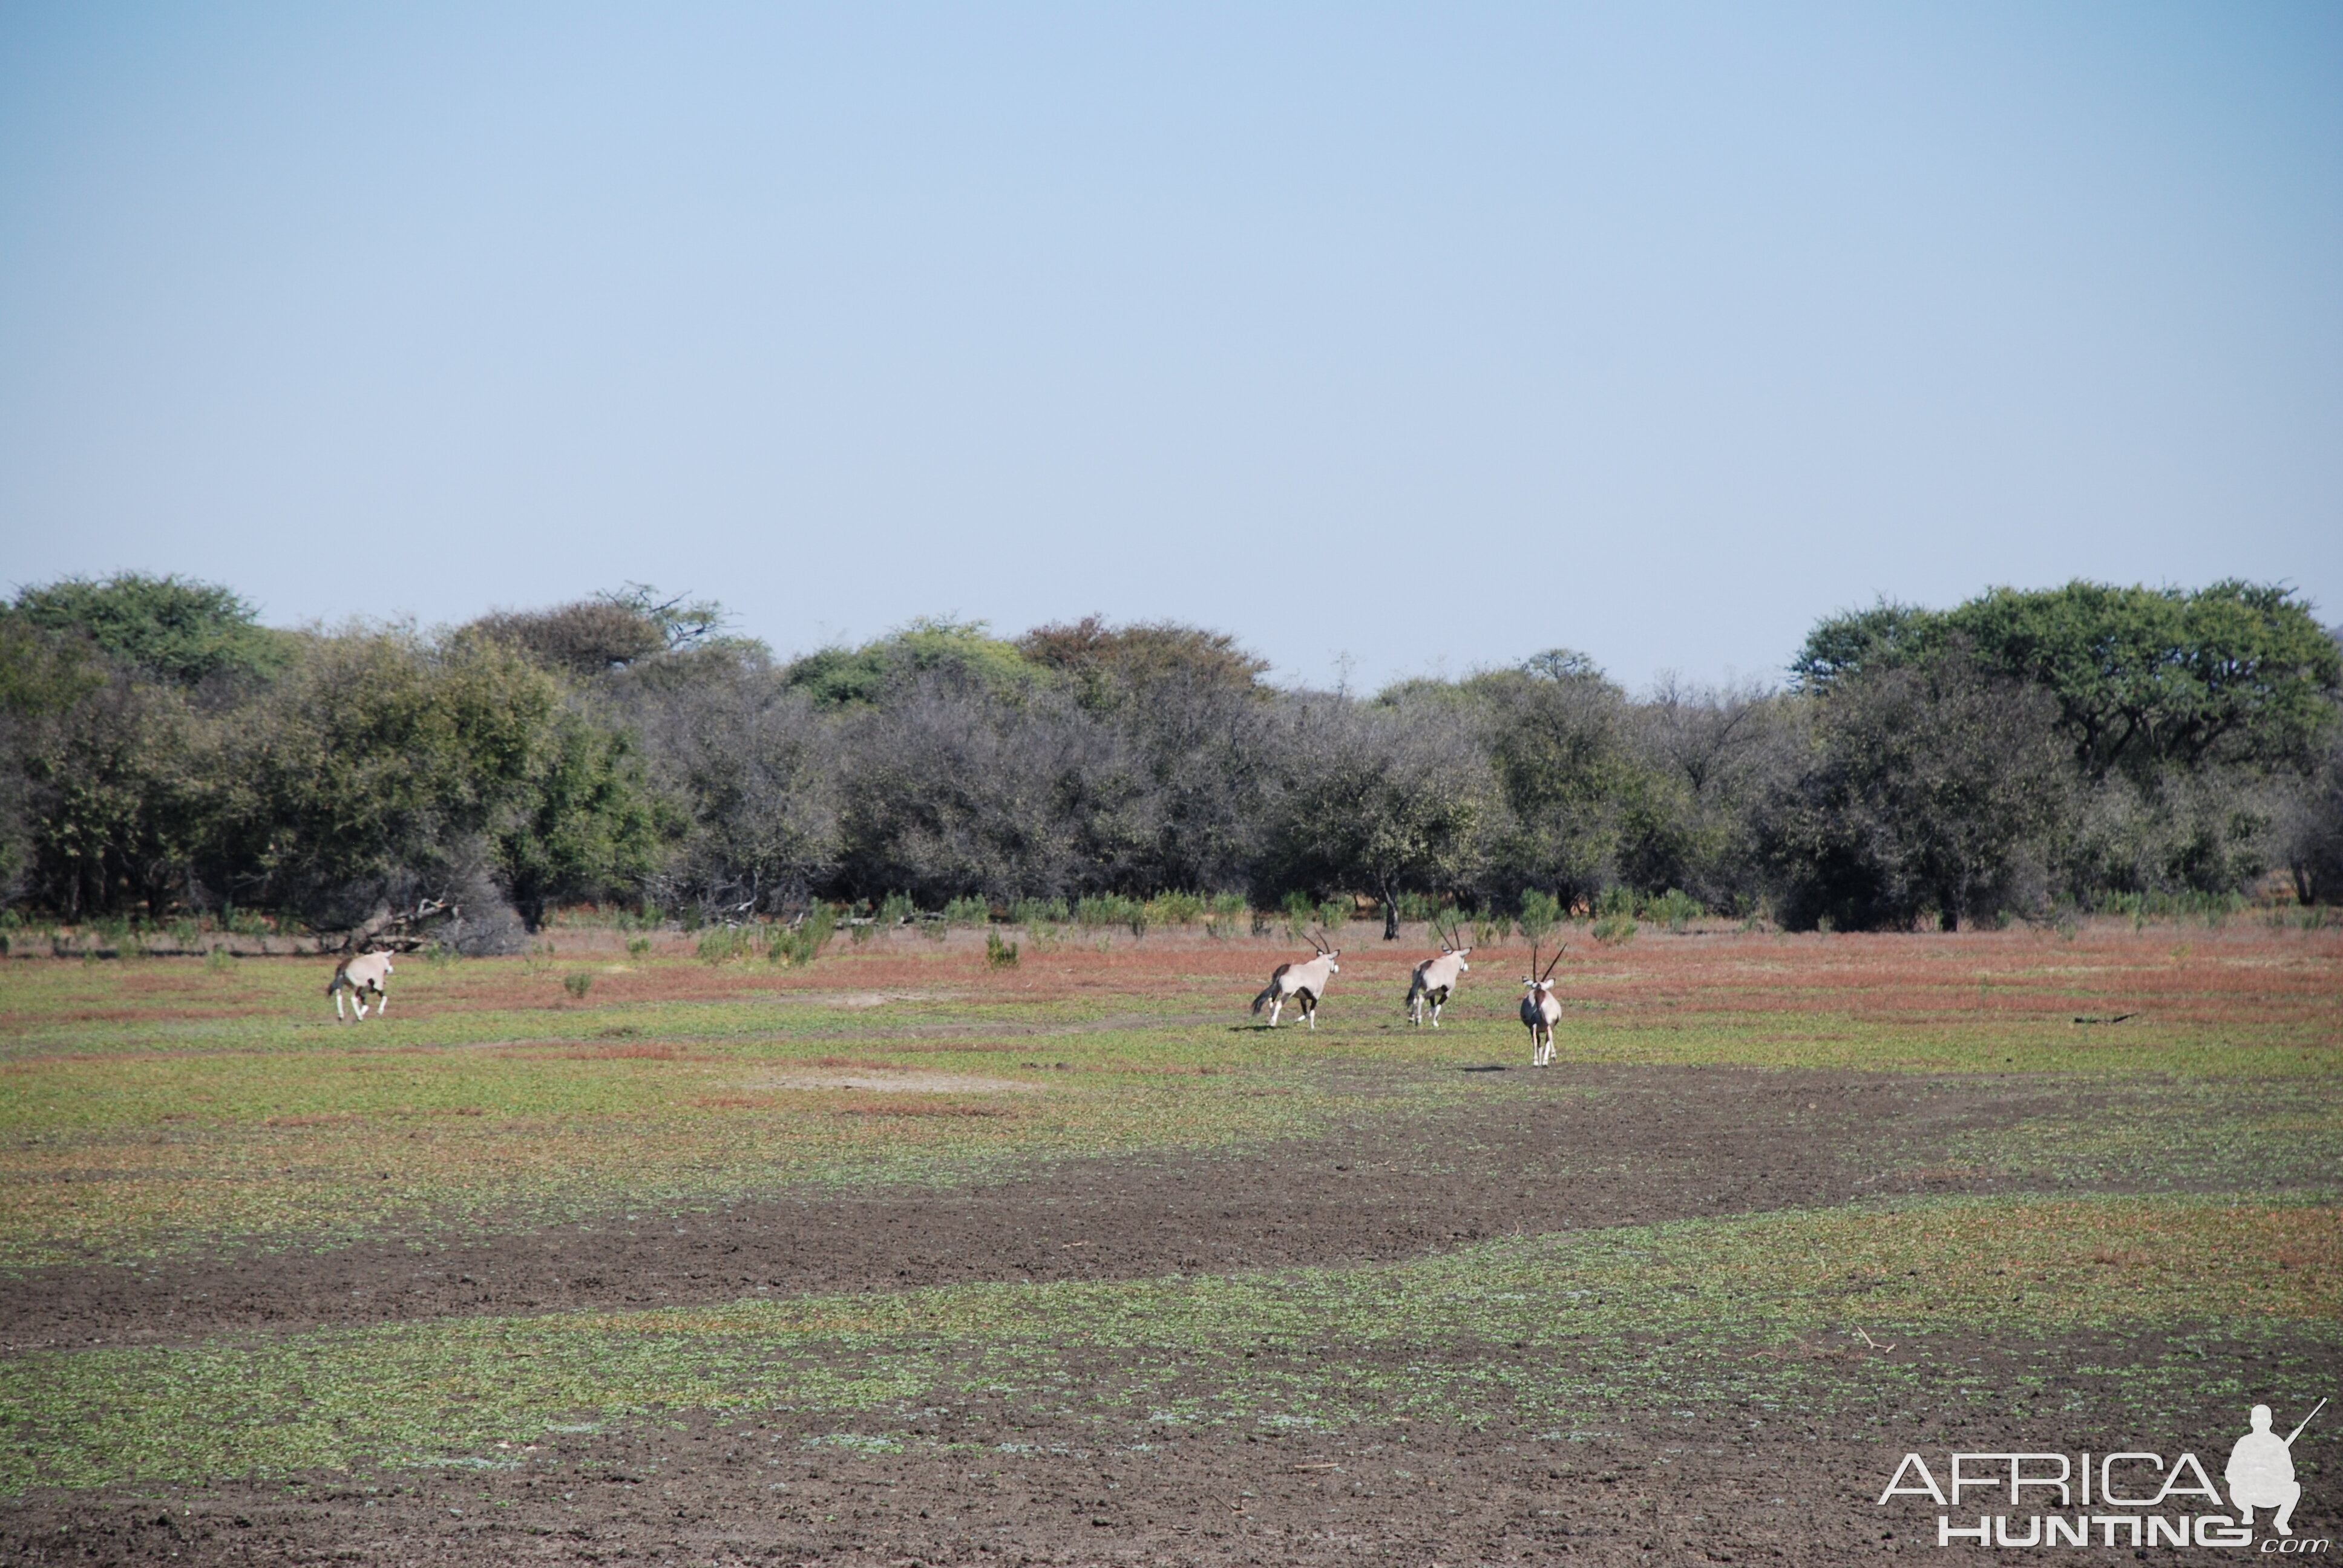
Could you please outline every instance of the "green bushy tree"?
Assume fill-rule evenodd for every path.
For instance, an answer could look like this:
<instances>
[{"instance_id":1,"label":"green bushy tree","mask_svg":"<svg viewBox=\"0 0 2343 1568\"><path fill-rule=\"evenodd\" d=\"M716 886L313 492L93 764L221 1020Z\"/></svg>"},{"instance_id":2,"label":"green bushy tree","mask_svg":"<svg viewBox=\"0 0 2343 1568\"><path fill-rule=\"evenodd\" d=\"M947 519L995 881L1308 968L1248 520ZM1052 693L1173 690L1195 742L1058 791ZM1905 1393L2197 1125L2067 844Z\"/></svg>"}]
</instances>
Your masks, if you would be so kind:
<instances>
[{"instance_id":1,"label":"green bushy tree","mask_svg":"<svg viewBox=\"0 0 2343 1568\"><path fill-rule=\"evenodd\" d=\"M1956 642L1986 668L2037 686L2056 699L2061 727L2083 769L2096 779L2119 767L2143 777L2160 768L2227 760L2259 766L2305 767L2336 720L2336 699L2343 686L2343 651L2290 589L2230 579L2195 591L2075 582L2046 591L1997 588L1942 614L1893 604L1825 619L1816 627L1792 667L1795 678L1817 692L1856 672L1925 665Z\"/></svg>"},{"instance_id":2,"label":"green bushy tree","mask_svg":"<svg viewBox=\"0 0 2343 1568\"><path fill-rule=\"evenodd\" d=\"M2056 703L2039 689L2006 678L1956 652L1927 660L1843 675L1813 707L1807 763L1766 808L1767 849L1782 878L1784 923L1808 928L1825 919L1841 929L1907 928L1932 912L1945 927L2041 903L2071 798L2074 768L2056 727Z\"/></svg>"},{"instance_id":3,"label":"green bushy tree","mask_svg":"<svg viewBox=\"0 0 2343 1568\"><path fill-rule=\"evenodd\" d=\"M1485 831L1497 806L1497 789L1484 758L1436 713L1329 704L1308 715L1292 742L1270 852L1273 880L1287 886L1373 892L1383 906L1385 940L1397 940L1402 893L1442 891L1473 879L1482 869Z\"/></svg>"},{"instance_id":4,"label":"green bushy tree","mask_svg":"<svg viewBox=\"0 0 2343 1568\"><path fill-rule=\"evenodd\" d=\"M988 623L922 618L879 640L856 648L827 648L795 660L783 671L786 683L805 692L822 709L880 706L890 695L930 676L951 677L994 694L1010 694L1034 686L1041 672L1011 643L990 636Z\"/></svg>"},{"instance_id":5,"label":"green bushy tree","mask_svg":"<svg viewBox=\"0 0 2343 1568\"><path fill-rule=\"evenodd\" d=\"M289 651L284 637L258 625L254 608L229 588L176 577L123 573L99 581L75 577L21 590L8 613L39 631L84 635L106 657L128 670L162 683L193 686L216 676L265 677L284 667Z\"/></svg>"}]
</instances>

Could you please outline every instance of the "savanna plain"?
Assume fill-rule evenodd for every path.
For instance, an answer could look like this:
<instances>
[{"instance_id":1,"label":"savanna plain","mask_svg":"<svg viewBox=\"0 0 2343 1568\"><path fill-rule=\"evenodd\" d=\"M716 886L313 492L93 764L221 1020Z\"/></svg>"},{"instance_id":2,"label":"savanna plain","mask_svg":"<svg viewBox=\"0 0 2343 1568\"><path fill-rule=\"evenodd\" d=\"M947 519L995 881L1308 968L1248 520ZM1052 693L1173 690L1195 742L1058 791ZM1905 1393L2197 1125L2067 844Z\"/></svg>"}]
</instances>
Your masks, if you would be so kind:
<instances>
[{"instance_id":1,"label":"savanna plain","mask_svg":"<svg viewBox=\"0 0 2343 1568\"><path fill-rule=\"evenodd\" d=\"M1795 936L1721 927L1569 947L1556 1065L1534 1071L1516 1009L1526 949L1482 949L1438 1031L1408 1028L1400 1000L1428 940L1353 927L1316 1029L1262 1029L1246 1006L1277 960L1308 954L1277 937L1023 933L1014 966L993 961L980 930L838 941L809 965L703 961L690 938L558 926L528 958L398 961L387 1017L337 1023L317 958L11 959L0 972L0 1558L9 1562L766 1563L1835 1563L1939 1553L1933 1503L1876 1501L1904 1452L2138 1448L2225 1456L2258 1402L2291 1425L2343 1371L2343 930L2252 913L2218 924L2121 921L1948 934ZM2296 1445L2302 1538L2343 1535L2342 1421L2320 1419Z\"/></svg>"}]
</instances>

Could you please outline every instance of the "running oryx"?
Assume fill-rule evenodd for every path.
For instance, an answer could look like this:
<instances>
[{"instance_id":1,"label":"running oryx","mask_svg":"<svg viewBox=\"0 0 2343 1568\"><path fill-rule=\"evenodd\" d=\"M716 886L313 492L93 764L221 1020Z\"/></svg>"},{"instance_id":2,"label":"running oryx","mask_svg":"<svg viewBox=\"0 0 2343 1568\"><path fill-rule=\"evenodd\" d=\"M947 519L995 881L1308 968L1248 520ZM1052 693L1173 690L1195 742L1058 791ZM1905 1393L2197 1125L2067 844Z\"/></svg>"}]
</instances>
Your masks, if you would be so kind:
<instances>
[{"instance_id":1,"label":"running oryx","mask_svg":"<svg viewBox=\"0 0 2343 1568\"><path fill-rule=\"evenodd\" d=\"M1281 964L1273 972L1268 986L1253 1000L1252 1010L1257 1016L1265 1005L1271 1008L1270 1028L1275 1028L1287 998L1295 998L1311 1029L1314 1031L1314 1014L1329 977L1339 972L1339 950L1328 947L1313 935L1309 938L1319 956L1306 962Z\"/></svg>"},{"instance_id":2,"label":"running oryx","mask_svg":"<svg viewBox=\"0 0 2343 1568\"><path fill-rule=\"evenodd\" d=\"M336 1005L337 1020L345 1018L341 992L347 989L356 1005L357 1020L363 1020L367 1015L367 993L371 990L378 1001L377 1013L387 1015L387 992L384 982L393 971L392 955L387 952L370 952L344 959L337 967L327 991Z\"/></svg>"},{"instance_id":3,"label":"running oryx","mask_svg":"<svg viewBox=\"0 0 2343 1568\"><path fill-rule=\"evenodd\" d=\"M1553 995L1552 970L1567 947L1560 950L1541 973L1537 968L1539 949L1535 943L1533 948L1532 974L1522 982L1527 991L1520 1005L1520 1018L1532 1033L1534 1067L1542 1068L1550 1065L1554 1052L1554 1030L1561 1016L1562 1008Z\"/></svg>"},{"instance_id":4,"label":"running oryx","mask_svg":"<svg viewBox=\"0 0 2343 1568\"><path fill-rule=\"evenodd\" d=\"M1442 954L1415 965L1405 1003L1412 1026L1421 1028L1428 1002L1433 1028L1438 1030L1441 1013L1461 975L1470 970L1465 960L1472 949L1458 944L1459 930L1453 927L1443 927L1435 920L1434 929L1441 940Z\"/></svg>"}]
</instances>

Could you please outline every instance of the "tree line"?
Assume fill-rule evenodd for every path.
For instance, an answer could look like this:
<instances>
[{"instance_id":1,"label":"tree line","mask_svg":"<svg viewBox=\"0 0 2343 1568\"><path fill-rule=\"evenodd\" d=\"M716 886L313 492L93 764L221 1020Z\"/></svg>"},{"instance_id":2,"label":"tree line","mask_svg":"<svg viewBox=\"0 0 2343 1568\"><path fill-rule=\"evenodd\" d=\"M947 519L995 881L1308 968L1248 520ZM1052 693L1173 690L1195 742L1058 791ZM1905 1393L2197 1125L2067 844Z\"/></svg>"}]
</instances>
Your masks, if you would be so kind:
<instances>
[{"instance_id":1,"label":"tree line","mask_svg":"<svg viewBox=\"0 0 2343 1568\"><path fill-rule=\"evenodd\" d=\"M2281 871L2305 903L2343 898L2343 649L2289 589L2231 581L2191 591L2093 585L1989 592L1946 612L1885 603L1818 622L1777 686L1621 688L1583 654L1559 649L1457 679L1409 679L1370 696L1272 686L1265 665L1225 635L1172 623L1063 622L1003 639L982 624L921 619L874 642L784 659L727 629L722 609L638 587L428 633L403 624L275 629L218 585L130 574L27 587L0 608L0 899L7 909L68 920L260 910L332 932L417 906L468 909L471 941L493 948L560 904L593 900L717 918L789 916L815 905L1070 900L1165 892L1373 897L1393 934L1403 910L1431 900L1501 912L1531 895L1573 908L1642 894L1806 929L1948 928L2157 894L2232 895Z\"/></svg>"}]
</instances>

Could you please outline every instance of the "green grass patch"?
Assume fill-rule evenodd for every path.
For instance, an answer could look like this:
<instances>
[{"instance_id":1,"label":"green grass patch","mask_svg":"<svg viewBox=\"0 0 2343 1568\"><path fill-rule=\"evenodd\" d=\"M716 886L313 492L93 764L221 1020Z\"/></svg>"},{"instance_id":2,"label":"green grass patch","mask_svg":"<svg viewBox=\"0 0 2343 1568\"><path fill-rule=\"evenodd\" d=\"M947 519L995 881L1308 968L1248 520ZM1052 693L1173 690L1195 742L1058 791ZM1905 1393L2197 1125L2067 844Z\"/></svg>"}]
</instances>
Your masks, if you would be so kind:
<instances>
[{"instance_id":1,"label":"green grass patch","mask_svg":"<svg viewBox=\"0 0 2343 1568\"><path fill-rule=\"evenodd\" d=\"M1841 1409L1848 1387L1865 1402L1946 1401L2004 1382L1911 1353L1914 1339L2047 1342L2060 1336L2184 1333L2327 1354L2343 1345L2343 1232L2333 1207L2197 1197L1941 1201L1501 1241L1399 1266L1135 1282L970 1286L663 1312L460 1321L22 1358L0 1372L0 1487L78 1486L442 1462L487 1463L564 1425L703 1412L814 1412L887 1424L915 1404L983 1396L1035 1412L1124 1422L1333 1427L1380 1414L1467 1423L1588 1422L1632 1406ZM2179 1384L2145 1362L2112 1369L2145 1390ZM1907 1350L1902 1362L1855 1352L1855 1331Z\"/></svg>"},{"instance_id":2,"label":"green grass patch","mask_svg":"<svg viewBox=\"0 0 2343 1568\"><path fill-rule=\"evenodd\" d=\"M381 1233L437 1234L555 1222L625 1201L697 1207L809 1181L956 1181L1014 1161L1252 1145L1436 1107L1459 1091L1456 1066L1526 1060L1502 955L1470 978L1437 1033L1402 1023L1403 954L1369 951L1332 993L1319 1031L1252 1028L1254 957L1215 947L1133 969L1129 950L1028 956L1011 980L968 952L911 940L824 956L811 970L669 958L600 963L584 999L564 987L587 961L576 956L401 965L389 1019L335 1024L319 960L245 960L218 972L196 960L0 963L0 1269L237 1245L322 1246ZM2110 1086L2106 1114L2045 1122L1961 1157L1966 1165L2138 1184L2159 1169L2177 1185L2251 1184L2258 1170L2312 1171L2339 1151L2333 1077L2343 1066L2334 979L2316 934L2174 946L2161 939L2087 943L1759 942L1708 952L1661 936L1606 967L1575 970L1560 1043L1564 1062L1960 1073L2061 1073ZM837 1064L1006 1081L1038 1092L942 1093L921 1100L930 1115L871 1114L838 1091L774 1087L777 1080ZM2122 1025L2077 1025L2138 1005Z\"/></svg>"}]
</instances>

